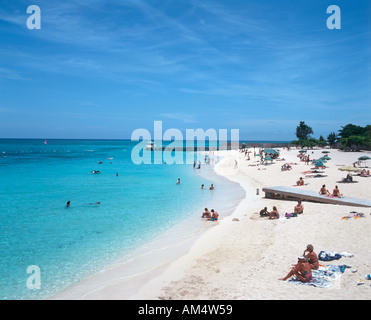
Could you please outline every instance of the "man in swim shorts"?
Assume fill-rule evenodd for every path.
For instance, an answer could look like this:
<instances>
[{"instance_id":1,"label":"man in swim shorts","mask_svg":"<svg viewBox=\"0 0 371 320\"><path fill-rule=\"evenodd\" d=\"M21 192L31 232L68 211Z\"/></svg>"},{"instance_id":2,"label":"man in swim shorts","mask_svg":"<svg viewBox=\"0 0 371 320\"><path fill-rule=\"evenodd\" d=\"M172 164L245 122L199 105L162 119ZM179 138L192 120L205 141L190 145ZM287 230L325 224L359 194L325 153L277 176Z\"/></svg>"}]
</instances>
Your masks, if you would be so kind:
<instances>
[{"instance_id":1,"label":"man in swim shorts","mask_svg":"<svg viewBox=\"0 0 371 320\"><path fill-rule=\"evenodd\" d=\"M310 282L312 279L311 267L307 260L308 259L303 256L299 256L301 257L298 257L298 262L284 278L280 278L279 280L285 281L289 278L294 275L298 277L302 282L307 283L305 282Z\"/></svg>"},{"instance_id":2,"label":"man in swim shorts","mask_svg":"<svg viewBox=\"0 0 371 320\"><path fill-rule=\"evenodd\" d=\"M334 186L336 187L334 188L332 196L336 197L340 197L341 196L340 191L338 188L338 186Z\"/></svg>"},{"instance_id":3,"label":"man in swim shorts","mask_svg":"<svg viewBox=\"0 0 371 320\"><path fill-rule=\"evenodd\" d=\"M211 219L209 220L213 221L217 221L219 216L219 214L215 211L214 210L214 209L211 210L212 214Z\"/></svg>"},{"instance_id":4,"label":"man in swim shorts","mask_svg":"<svg viewBox=\"0 0 371 320\"><path fill-rule=\"evenodd\" d=\"M294 213L298 214L302 214L304 210L304 207L301 201L299 200L297 204L294 208Z\"/></svg>"}]
</instances>

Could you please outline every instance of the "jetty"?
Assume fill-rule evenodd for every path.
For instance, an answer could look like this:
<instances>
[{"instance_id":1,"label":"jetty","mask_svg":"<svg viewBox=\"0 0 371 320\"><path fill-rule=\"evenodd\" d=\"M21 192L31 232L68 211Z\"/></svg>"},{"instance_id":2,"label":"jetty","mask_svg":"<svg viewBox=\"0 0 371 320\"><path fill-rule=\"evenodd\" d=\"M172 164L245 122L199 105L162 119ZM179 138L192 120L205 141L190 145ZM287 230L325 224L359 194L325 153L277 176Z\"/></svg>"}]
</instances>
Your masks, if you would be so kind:
<instances>
[{"instance_id":1,"label":"jetty","mask_svg":"<svg viewBox=\"0 0 371 320\"><path fill-rule=\"evenodd\" d=\"M297 188L279 186L276 187L271 187L262 189L265 193L265 197L270 199L293 200L297 200L314 202L323 203L343 205L361 207L371 207L371 200L347 197L342 197L324 196L319 194L315 191L305 190L300 190Z\"/></svg>"},{"instance_id":2,"label":"jetty","mask_svg":"<svg viewBox=\"0 0 371 320\"><path fill-rule=\"evenodd\" d=\"M215 143L202 145L204 144L199 144L195 143L194 145L164 145L158 146L154 145L150 147L146 148L146 150L159 151L173 151L194 152L228 150L240 150L240 149L256 147L265 149L267 153L272 153L276 154L277 152L272 148L287 147L288 143L245 143L237 142L233 143L229 142L224 142L219 145Z\"/></svg>"}]
</instances>

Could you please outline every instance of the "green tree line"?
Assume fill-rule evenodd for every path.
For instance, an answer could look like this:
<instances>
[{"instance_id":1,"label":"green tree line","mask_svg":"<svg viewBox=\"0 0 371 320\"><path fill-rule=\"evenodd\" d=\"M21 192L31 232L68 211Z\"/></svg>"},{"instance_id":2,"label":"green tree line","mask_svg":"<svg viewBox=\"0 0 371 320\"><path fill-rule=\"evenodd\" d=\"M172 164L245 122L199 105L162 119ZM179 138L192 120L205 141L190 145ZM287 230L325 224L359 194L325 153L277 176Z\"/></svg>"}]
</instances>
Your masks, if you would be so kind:
<instances>
[{"instance_id":1,"label":"green tree line","mask_svg":"<svg viewBox=\"0 0 371 320\"><path fill-rule=\"evenodd\" d=\"M324 146L328 145L332 147L338 142L340 143L340 148L347 150L359 150L360 148L371 149L371 125L367 125L364 127L352 124L347 124L346 126L342 126L338 133L332 132L329 133L326 139L321 135L318 139L311 137L314 133L312 128L305 123L305 121L300 121L300 122L296 129L296 136L298 139L291 142L292 144L303 147L307 147L311 148L315 146Z\"/></svg>"}]
</instances>

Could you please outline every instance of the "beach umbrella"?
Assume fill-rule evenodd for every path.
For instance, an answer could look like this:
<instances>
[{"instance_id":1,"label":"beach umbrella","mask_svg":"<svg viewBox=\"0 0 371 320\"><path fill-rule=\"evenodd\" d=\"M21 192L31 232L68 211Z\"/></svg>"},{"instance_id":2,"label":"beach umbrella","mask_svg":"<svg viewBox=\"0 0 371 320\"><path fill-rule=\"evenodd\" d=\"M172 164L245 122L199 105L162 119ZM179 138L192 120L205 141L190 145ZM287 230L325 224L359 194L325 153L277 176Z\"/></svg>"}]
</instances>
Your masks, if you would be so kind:
<instances>
[{"instance_id":1,"label":"beach umbrella","mask_svg":"<svg viewBox=\"0 0 371 320\"><path fill-rule=\"evenodd\" d=\"M300 150L299 153L306 153L308 151L304 150Z\"/></svg>"},{"instance_id":2,"label":"beach umbrella","mask_svg":"<svg viewBox=\"0 0 371 320\"><path fill-rule=\"evenodd\" d=\"M363 161L371 159L371 158L367 156L363 156L359 158L358 159L358 160Z\"/></svg>"},{"instance_id":3,"label":"beach umbrella","mask_svg":"<svg viewBox=\"0 0 371 320\"><path fill-rule=\"evenodd\" d=\"M350 172L355 171L360 171L363 169L352 167L354 166L345 166L338 169L338 170L342 171L346 171Z\"/></svg>"},{"instance_id":4,"label":"beach umbrella","mask_svg":"<svg viewBox=\"0 0 371 320\"><path fill-rule=\"evenodd\" d=\"M272 164L273 160L271 157L268 156L264 158L265 162L266 165L267 163L267 161L271 161Z\"/></svg>"},{"instance_id":5,"label":"beach umbrella","mask_svg":"<svg viewBox=\"0 0 371 320\"><path fill-rule=\"evenodd\" d=\"M317 166L324 166L324 163L322 162L316 162L315 165L315 166L319 167Z\"/></svg>"},{"instance_id":6,"label":"beach umbrella","mask_svg":"<svg viewBox=\"0 0 371 320\"><path fill-rule=\"evenodd\" d=\"M322 153L326 153L324 154L331 153L328 151L322 151Z\"/></svg>"},{"instance_id":7,"label":"beach umbrella","mask_svg":"<svg viewBox=\"0 0 371 320\"><path fill-rule=\"evenodd\" d=\"M262 155L260 154L256 154L256 156L262 157Z\"/></svg>"},{"instance_id":8,"label":"beach umbrella","mask_svg":"<svg viewBox=\"0 0 371 320\"><path fill-rule=\"evenodd\" d=\"M319 159L330 160L332 159L328 156L326 155L322 157Z\"/></svg>"},{"instance_id":9,"label":"beach umbrella","mask_svg":"<svg viewBox=\"0 0 371 320\"><path fill-rule=\"evenodd\" d=\"M324 163L328 162L324 159L316 159L318 160L314 160L311 162L315 164L318 163Z\"/></svg>"}]
</instances>

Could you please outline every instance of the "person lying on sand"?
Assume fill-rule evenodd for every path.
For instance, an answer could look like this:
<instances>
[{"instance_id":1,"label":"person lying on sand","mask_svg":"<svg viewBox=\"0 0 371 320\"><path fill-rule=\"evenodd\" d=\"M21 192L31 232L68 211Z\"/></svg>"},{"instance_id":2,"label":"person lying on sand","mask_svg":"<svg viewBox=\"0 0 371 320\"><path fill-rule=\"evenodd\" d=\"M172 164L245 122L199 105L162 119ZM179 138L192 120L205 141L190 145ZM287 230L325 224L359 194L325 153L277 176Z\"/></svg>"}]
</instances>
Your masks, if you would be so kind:
<instances>
[{"instance_id":1,"label":"person lying on sand","mask_svg":"<svg viewBox=\"0 0 371 320\"><path fill-rule=\"evenodd\" d=\"M303 254L304 257L308 259L308 262L313 270L317 270L319 267L319 263L317 255L313 250L314 250L313 245L309 244Z\"/></svg>"},{"instance_id":2,"label":"person lying on sand","mask_svg":"<svg viewBox=\"0 0 371 320\"><path fill-rule=\"evenodd\" d=\"M319 192L320 195L330 195L330 192L327 190L325 185L323 185Z\"/></svg>"},{"instance_id":3,"label":"person lying on sand","mask_svg":"<svg viewBox=\"0 0 371 320\"><path fill-rule=\"evenodd\" d=\"M270 215L269 219L279 219L279 213L276 206L273 206L273 210L270 212L269 213L269 217Z\"/></svg>"},{"instance_id":4,"label":"person lying on sand","mask_svg":"<svg viewBox=\"0 0 371 320\"><path fill-rule=\"evenodd\" d=\"M304 207L301 201L299 200L297 204L294 208L294 213L301 214L303 213L304 209Z\"/></svg>"},{"instance_id":5,"label":"person lying on sand","mask_svg":"<svg viewBox=\"0 0 371 320\"><path fill-rule=\"evenodd\" d=\"M302 282L309 282L312 280L312 276L311 267L307 260L308 259L303 256L299 256L301 257L298 257L298 262L284 278L280 278L279 280L285 281L294 275L298 277Z\"/></svg>"}]
</instances>

